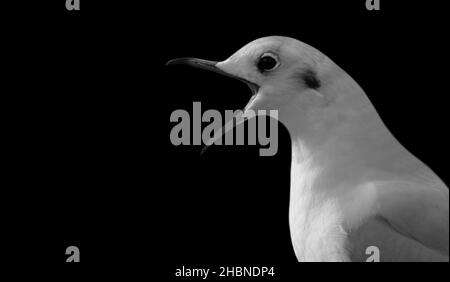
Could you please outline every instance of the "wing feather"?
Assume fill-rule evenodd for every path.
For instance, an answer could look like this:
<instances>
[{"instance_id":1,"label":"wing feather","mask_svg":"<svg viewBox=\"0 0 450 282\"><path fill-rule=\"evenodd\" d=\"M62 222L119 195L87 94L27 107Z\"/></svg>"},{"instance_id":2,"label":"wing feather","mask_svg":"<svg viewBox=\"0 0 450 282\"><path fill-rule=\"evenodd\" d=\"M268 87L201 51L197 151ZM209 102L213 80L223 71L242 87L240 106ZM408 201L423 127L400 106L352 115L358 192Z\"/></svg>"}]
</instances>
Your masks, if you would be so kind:
<instances>
[{"instance_id":1,"label":"wing feather","mask_svg":"<svg viewBox=\"0 0 450 282\"><path fill-rule=\"evenodd\" d=\"M445 186L445 184L436 177L427 185L422 181L418 182L404 181L385 181L376 183L378 207L377 215L385 220L394 230L400 234L440 253L448 258L449 254L449 191Z\"/></svg>"}]
</instances>

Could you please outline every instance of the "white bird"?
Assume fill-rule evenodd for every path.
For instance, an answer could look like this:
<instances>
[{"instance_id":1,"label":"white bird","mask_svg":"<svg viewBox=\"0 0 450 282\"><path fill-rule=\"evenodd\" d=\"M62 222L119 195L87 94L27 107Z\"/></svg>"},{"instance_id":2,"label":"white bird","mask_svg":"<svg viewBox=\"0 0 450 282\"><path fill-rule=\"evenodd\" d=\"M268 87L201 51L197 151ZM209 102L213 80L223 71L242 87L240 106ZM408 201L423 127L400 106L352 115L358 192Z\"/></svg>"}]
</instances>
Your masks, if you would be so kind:
<instances>
[{"instance_id":1,"label":"white bird","mask_svg":"<svg viewBox=\"0 0 450 282\"><path fill-rule=\"evenodd\" d=\"M248 110L278 110L279 121L287 127L292 141L292 153L289 221L292 243L298 261L366 261L371 246L378 248L380 261L449 261L449 191L445 184L422 162L403 147L387 129L363 90L349 75L322 53L310 46L292 38L273 36L258 39L243 47L225 61L215 62L191 58L172 59L168 64L186 64L210 70L240 79L250 85L254 93L244 112Z\"/></svg>"}]
</instances>

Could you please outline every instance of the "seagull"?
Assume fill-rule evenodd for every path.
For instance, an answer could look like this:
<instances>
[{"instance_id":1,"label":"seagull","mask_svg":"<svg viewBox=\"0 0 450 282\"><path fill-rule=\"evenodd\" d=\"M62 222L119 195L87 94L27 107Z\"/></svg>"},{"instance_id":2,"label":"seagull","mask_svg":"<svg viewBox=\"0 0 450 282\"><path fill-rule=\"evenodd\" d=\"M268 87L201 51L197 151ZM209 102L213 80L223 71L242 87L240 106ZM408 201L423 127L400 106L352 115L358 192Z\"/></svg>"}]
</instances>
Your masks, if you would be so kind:
<instances>
[{"instance_id":1,"label":"seagull","mask_svg":"<svg viewBox=\"0 0 450 282\"><path fill-rule=\"evenodd\" d=\"M380 261L449 261L449 190L442 180L426 165L401 145L387 128L362 88L342 69L317 49L293 38L277 36L269 36L250 42L224 61L216 62L193 58L180 58L169 61L167 65L184 64L216 72L242 81L251 87L253 95L243 112L263 110L278 110L278 120L288 128L292 143L292 155L289 212L289 225L293 249L299 262L330 262L367 261L369 250L377 250Z\"/></svg>"}]
</instances>

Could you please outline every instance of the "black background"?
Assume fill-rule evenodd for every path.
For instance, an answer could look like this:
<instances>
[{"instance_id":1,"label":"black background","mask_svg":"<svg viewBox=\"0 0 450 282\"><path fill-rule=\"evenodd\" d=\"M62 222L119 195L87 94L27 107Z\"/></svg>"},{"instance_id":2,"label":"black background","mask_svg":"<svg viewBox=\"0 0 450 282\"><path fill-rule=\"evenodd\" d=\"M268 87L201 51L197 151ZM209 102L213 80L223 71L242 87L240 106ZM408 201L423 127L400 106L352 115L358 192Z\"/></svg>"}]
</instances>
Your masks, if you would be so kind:
<instances>
[{"instance_id":1,"label":"black background","mask_svg":"<svg viewBox=\"0 0 450 282\"><path fill-rule=\"evenodd\" d=\"M186 56L223 60L247 43L262 36L279 35L294 37L319 49L350 74L363 88L389 128L404 146L433 169L445 182L449 183L447 160L450 155L447 119L448 97L445 74L444 20L438 7L408 1L397 5L381 0L381 11L367 11L364 1L322 1L289 3L283 2L183 4L172 2L163 5L123 1L82 1L80 11L66 11L64 1L35 1L3 9L5 58L4 125L5 154L9 155L5 171L6 209L4 215L7 223L4 249L12 250L5 257L16 265L33 266L54 272L62 270L60 277L114 277L121 274L148 278L173 279L175 270L182 265L199 267L268 265L276 267L277 279L300 277L315 268L297 264L290 240L288 222L290 142L286 129L280 125L278 154L273 157L258 157L258 147L212 147L200 157L201 146L174 147L170 141L170 114L177 109L192 111L192 101L202 101L202 109L242 109L250 98L250 91L242 83L212 73L181 67L164 67L169 59ZM79 246L82 263L69 265L65 261L65 248L70 245Z\"/></svg>"}]
</instances>

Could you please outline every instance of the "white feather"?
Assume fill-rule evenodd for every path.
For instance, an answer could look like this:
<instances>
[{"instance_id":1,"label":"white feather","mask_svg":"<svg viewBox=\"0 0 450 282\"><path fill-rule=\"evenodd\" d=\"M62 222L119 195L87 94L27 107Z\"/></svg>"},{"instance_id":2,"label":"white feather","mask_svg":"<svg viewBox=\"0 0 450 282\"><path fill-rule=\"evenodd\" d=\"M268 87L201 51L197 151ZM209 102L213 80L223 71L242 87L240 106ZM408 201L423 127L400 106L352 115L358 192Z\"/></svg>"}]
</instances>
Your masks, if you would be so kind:
<instances>
[{"instance_id":1,"label":"white feather","mask_svg":"<svg viewBox=\"0 0 450 282\"><path fill-rule=\"evenodd\" d=\"M387 129L363 90L351 77L327 57L314 48L292 38L280 37L266 37L254 41L243 47L228 59L215 65L221 71L259 85L259 90L245 110L278 110L279 120L288 128L292 141L291 191L289 218L293 246L299 261L344 261L357 260L364 261L367 257L365 250L373 245L379 248L381 261L449 261L449 192L444 183L424 164L404 148ZM254 64L266 52L270 52L279 60L277 69L262 74ZM320 82L320 87L312 89L301 79L306 69L313 72ZM387 92L382 95L396 95Z\"/></svg>"}]
</instances>

